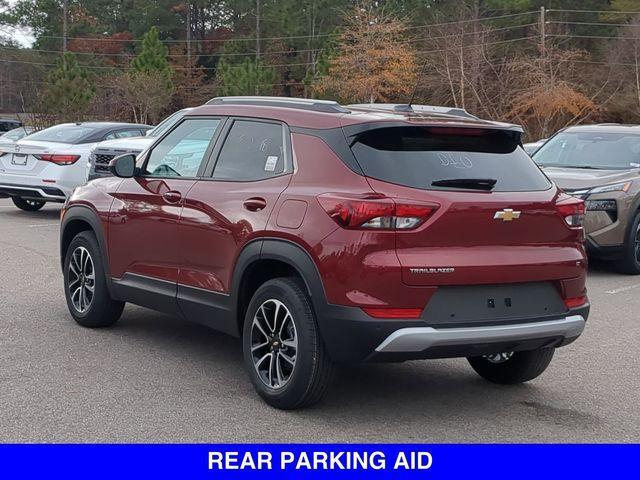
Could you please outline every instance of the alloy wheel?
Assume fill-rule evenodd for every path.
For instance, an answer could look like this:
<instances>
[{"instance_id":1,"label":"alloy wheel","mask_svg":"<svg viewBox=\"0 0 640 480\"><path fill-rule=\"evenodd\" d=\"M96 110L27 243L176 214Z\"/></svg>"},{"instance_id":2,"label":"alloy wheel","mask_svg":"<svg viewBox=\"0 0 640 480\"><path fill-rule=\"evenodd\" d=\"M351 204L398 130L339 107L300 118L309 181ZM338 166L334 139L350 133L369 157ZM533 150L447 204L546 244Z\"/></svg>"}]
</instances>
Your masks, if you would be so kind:
<instances>
[{"instance_id":1,"label":"alloy wheel","mask_svg":"<svg viewBox=\"0 0 640 480\"><path fill-rule=\"evenodd\" d=\"M251 328L251 354L255 370L263 383L268 387L274 389L281 389L289 382L296 366L298 343L296 328L291 313L284 303L276 299L269 299L261 304L254 316Z\"/></svg>"},{"instance_id":2,"label":"alloy wheel","mask_svg":"<svg viewBox=\"0 0 640 480\"><path fill-rule=\"evenodd\" d=\"M75 249L71 256L68 269L68 288L72 304L78 313L85 313L89 308L93 300L95 288L95 268L89 251L84 247L80 246Z\"/></svg>"},{"instance_id":3,"label":"alloy wheel","mask_svg":"<svg viewBox=\"0 0 640 480\"><path fill-rule=\"evenodd\" d=\"M497 354L485 355L484 357L488 362L494 364L498 364L503 363L509 360L510 360L514 353L515 352L502 352Z\"/></svg>"}]
</instances>

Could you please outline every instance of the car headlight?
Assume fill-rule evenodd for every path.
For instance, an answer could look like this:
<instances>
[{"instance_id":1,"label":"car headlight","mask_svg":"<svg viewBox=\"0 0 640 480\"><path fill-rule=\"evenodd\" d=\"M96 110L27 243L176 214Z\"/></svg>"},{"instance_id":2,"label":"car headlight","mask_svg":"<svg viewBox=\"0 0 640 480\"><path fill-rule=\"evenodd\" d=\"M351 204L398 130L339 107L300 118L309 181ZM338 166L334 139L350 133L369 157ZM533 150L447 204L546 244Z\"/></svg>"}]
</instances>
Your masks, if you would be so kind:
<instances>
[{"instance_id":1,"label":"car headlight","mask_svg":"<svg viewBox=\"0 0 640 480\"><path fill-rule=\"evenodd\" d=\"M593 188L594 189L589 190L588 194L594 194L612 192L617 191L628 192L631 186L632 182L628 182L620 183L602 186Z\"/></svg>"}]
</instances>

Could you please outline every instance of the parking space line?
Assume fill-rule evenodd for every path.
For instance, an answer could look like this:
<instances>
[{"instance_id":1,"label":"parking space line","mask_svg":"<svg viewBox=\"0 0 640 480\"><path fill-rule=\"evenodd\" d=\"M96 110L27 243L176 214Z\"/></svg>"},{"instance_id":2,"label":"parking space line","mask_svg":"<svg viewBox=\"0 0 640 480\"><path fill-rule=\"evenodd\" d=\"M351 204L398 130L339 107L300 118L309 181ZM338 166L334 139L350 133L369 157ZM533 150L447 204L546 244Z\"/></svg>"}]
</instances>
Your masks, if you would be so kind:
<instances>
[{"instance_id":1,"label":"parking space line","mask_svg":"<svg viewBox=\"0 0 640 480\"><path fill-rule=\"evenodd\" d=\"M640 284L634 284L636 285L631 285L607 291L604 293L611 294L616 294L621 293L638 288L640 288Z\"/></svg>"},{"instance_id":2,"label":"parking space line","mask_svg":"<svg viewBox=\"0 0 640 480\"><path fill-rule=\"evenodd\" d=\"M45 227L58 226L61 224L57 223L53 223L51 224L35 224L27 225L28 228L34 228Z\"/></svg>"}]
</instances>

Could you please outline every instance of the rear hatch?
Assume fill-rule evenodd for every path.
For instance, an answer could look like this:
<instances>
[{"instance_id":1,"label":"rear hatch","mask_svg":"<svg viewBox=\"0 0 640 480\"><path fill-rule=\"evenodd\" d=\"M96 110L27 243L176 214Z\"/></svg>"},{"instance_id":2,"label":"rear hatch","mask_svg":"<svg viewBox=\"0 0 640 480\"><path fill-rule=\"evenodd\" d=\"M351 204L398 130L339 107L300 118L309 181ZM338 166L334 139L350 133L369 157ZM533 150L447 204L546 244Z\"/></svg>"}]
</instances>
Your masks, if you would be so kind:
<instances>
[{"instance_id":1,"label":"rear hatch","mask_svg":"<svg viewBox=\"0 0 640 480\"><path fill-rule=\"evenodd\" d=\"M397 205L428 203L438 208L416 229L396 232L396 250L402 269L402 279L405 284L416 286L442 286L526 284L524 288L510 289L511 293L524 299L533 294L544 297L545 287L540 287L539 281L555 285L557 292L562 290L561 280L584 277L584 252L581 244L583 235L582 228L570 228L557 205L566 198L545 176L519 145L520 131L504 129L407 126L403 127L374 128L351 139L352 150L375 192L394 199ZM539 308L544 312L565 308L557 297ZM502 306L508 297L496 292L496 301ZM479 296L486 301L494 299L484 288ZM460 292L465 296L474 296L473 291Z\"/></svg>"}]
</instances>

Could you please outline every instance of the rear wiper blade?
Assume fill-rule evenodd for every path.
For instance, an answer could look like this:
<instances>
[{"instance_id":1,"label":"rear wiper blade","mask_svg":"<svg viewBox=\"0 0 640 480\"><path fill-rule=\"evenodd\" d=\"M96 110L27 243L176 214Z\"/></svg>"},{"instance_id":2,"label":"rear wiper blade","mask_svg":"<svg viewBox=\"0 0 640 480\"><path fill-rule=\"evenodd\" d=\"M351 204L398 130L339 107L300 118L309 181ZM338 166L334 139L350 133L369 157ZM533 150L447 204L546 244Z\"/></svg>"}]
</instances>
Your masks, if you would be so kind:
<instances>
[{"instance_id":1,"label":"rear wiper blade","mask_svg":"<svg viewBox=\"0 0 640 480\"><path fill-rule=\"evenodd\" d=\"M582 169L588 169L601 170L602 168L592 166L588 165L558 165L558 167L563 168Z\"/></svg>"},{"instance_id":2,"label":"rear wiper blade","mask_svg":"<svg viewBox=\"0 0 640 480\"><path fill-rule=\"evenodd\" d=\"M467 178L455 178L451 179L444 179L433 181L431 185L438 187L451 187L467 189L488 190L492 190L497 183L497 179Z\"/></svg>"}]
</instances>

